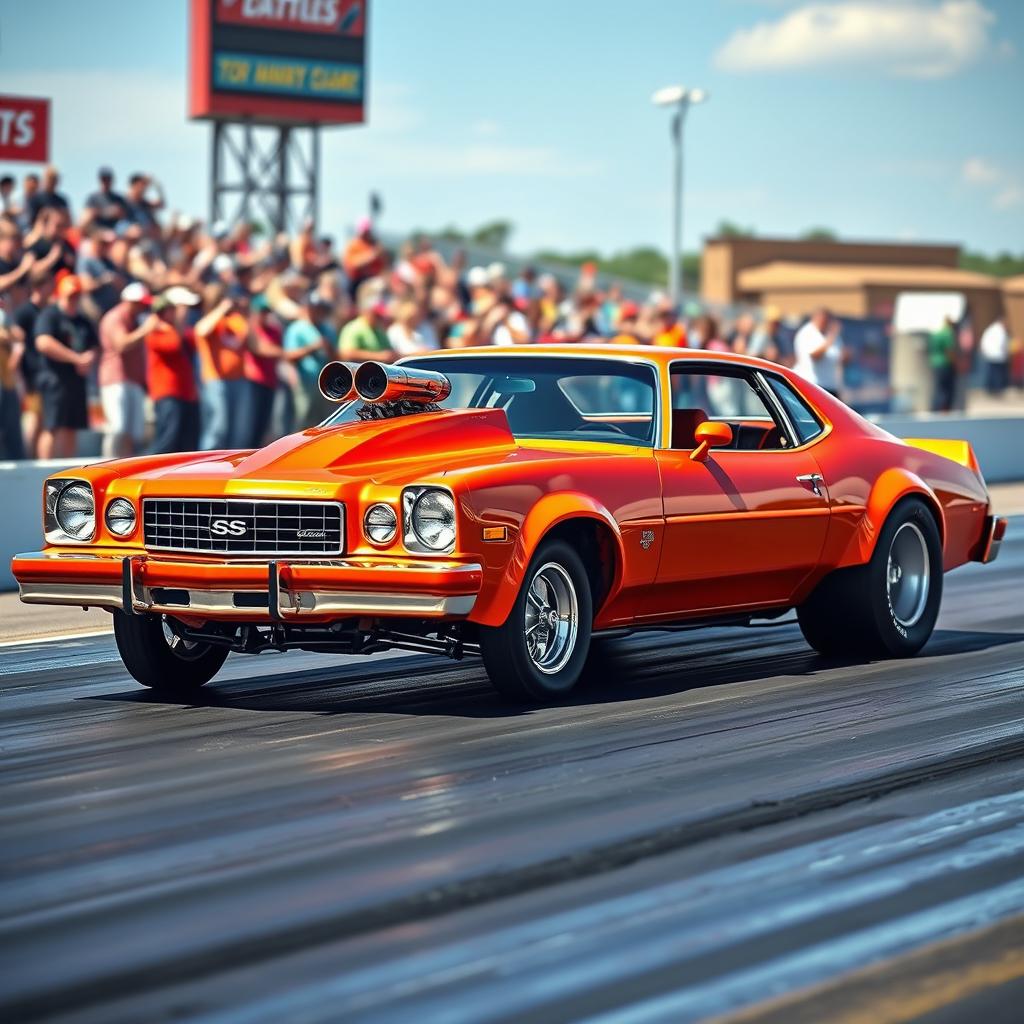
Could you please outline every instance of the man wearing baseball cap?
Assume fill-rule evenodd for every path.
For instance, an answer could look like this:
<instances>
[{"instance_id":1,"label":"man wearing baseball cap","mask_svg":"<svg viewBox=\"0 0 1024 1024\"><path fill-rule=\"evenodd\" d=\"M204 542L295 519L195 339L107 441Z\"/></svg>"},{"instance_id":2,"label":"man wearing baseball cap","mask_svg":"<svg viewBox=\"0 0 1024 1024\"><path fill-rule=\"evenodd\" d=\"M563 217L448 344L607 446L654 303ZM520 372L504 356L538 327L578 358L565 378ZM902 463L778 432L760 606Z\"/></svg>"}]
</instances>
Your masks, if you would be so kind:
<instances>
[{"instance_id":1,"label":"man wearing baseball cap","mask_svg":"<svg viewBox=\"0 0 1024 1024\"><path fill-rule=\"evenodd\" d=\"M121 458L130 456L140 451L145 431L146 350L143 342L154 325L153 318L147 314L153 298L141 282L132 282L121 291L120 302L103 316L99 323L100 355L98 373L100 396L106 427L103 444L103 455L108 458Z\"/></svg>"},{"instance_id":2,"label":"man wearing baseball cap","mask_svg":"<svg viewBox=\"0 0 1024 1024\"><path fill-rule=\"evenodd\" d=\"M40 313L36 322L36 348L39 358L38 384L42 400L42 429L40 434L38 455L41 459L73 457L76 453L77 432L88 427L86 379L95 363L98 340L93 324L79 311L82 288L81 280L75 274L64 274L58 281L55 301Z\"/></svg>"},{"instance_id":3,"label":"man wearing baseball cap","mask_svg":"<svg viewBox=\"0 0 1024 1024\"><path fill-rule=\"evenodd\" d=\"M150 452L158 454L197 450L199 446L200 422L199 394L194 371L195 346L193 332L183 327L184 312L199 302L199 297L180 286L174 286L155 299L152 306L153 325L146 338L148 357L148 387L155 411L155 433Z\"/></svg>"},{"instance_id":4,"label":"man wearing baseball cap","mask_svg":"<svg viewBox=\"0 0 1024 1024\"><path fill-rule=\"evenodd\" d=\"M359 315L344 326L339 337L340 358L344 361L351 362L375 361L389 363L394 362L396 355L385 330L385 324L389 317L389 308L384 294L367 285L361 290L358 301Z\"/></svg>"}]
</instances>

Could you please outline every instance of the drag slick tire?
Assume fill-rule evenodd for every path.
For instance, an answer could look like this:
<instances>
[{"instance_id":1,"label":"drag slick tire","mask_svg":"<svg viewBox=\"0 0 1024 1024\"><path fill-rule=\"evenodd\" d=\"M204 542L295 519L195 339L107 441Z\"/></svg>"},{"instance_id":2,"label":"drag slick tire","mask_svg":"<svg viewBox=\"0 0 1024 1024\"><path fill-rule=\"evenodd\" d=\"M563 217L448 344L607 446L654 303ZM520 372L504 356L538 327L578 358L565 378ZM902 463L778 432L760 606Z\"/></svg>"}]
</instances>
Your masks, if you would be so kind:
<instances>
[{"instance_id":1,"label":"drag slick tire","mask_svg":"<svg viewBox=\"0 0 1024 1024\"><path fill-rule=\"evenodd\" d=\"M565 697L578 681L588 654L592 622L592 598L586 570L577 551L563 540L549 540L541 544L531 561L513 608L502 627L480 627L480 645L485 667L494 686L501 694L515 701L527 703L550 703Z\"/></svg>"},{"instance_id":2,"label":"drag slick tire","mask_svg":"<svg viewBox=\"0 0 1024 1024\"><path fill-rule=\"evenodd\" d=\"M943 553L939 531L933 514L921 499L910 498L900 502L890 514L881 531L871 560L865 565L835 571L823 580L804 604L797 610L800 627L807 642L823 655L861 658L914 656L932 635L940 607L943 582Z\"/></svg>"},{"instance_id":3,"label":"drag slick tire","mask_svg":"<svg viewBox=\"0 0 1024 1024\"><path fill-rule=\"evenodd\" d=\"M139 683L163 694L185 696L195 693L219 671L228 654L227 648L203 643L190 643L175 635L163 616L150 614L129 615L116 610L113 614L115 640L123 662L128 671Z\"/></svg>"}]
</instances>

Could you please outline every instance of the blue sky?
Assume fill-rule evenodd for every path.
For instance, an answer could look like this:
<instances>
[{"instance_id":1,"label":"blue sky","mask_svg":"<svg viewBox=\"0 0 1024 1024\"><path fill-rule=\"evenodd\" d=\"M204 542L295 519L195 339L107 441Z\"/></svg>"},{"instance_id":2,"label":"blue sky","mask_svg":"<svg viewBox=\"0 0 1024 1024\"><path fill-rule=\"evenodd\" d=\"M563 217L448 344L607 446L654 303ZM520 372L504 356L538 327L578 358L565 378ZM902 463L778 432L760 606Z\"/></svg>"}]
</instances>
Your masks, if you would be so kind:
<instances>
[{"instance_id":1,"label":"blue sky","mask_svg":"<svg viewBox=\"0 0 1024 1024\"><path fill-rule=\"evenodd\" d=\"M386 230L476 224L502 216L516 223L513 249L668 245L670 202L668 116L649 102L655 88L678 82L710 90L709 104L692 110L687 126L685 239L691 249L725 217L766 234L788 235L819 224L848 237L956 241L975 249L1024 251L1024 4L1014 0L830 0L814 3L761 0L677 0L518 0L514 2L373 0L371 10L369 125L327 131L323 151L323 228L342 235L362 211L372 187L384 195ZM0 91L54 97L53 151L74 201L91 188L97 165L109 161L122 176L135 169L151 170L165 183L173 207L206 213L209 127L186 122L186 0L37 0L0 9Z\"/></svg>"}]
</instances>

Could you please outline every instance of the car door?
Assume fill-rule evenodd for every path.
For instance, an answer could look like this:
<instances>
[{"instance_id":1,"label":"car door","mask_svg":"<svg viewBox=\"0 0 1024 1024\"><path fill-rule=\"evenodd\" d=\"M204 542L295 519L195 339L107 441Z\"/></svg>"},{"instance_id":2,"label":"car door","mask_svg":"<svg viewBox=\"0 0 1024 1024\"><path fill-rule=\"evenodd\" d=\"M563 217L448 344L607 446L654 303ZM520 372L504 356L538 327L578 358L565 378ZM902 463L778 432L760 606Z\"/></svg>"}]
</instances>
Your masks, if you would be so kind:
<instances>
[{"instance_id":1,"label":"car door","mask_svg":"<svg viewBox=\"0 0 1024 1024\"><path fill-rule=\"evenodd\" d=\"M644 608L643 618L660 618L786 604L819 561L830 520L828 494L817 463L777 401L757 375L736 364L698 363L687 359L672 366L673 431L667 431L672 447L655 452L661 476L665 529L657 577ZM734 429L733 447L712 448L703 462L690 459L694 446L692 431L703 418L728 422Z\"/></svg>"}]
</instances>

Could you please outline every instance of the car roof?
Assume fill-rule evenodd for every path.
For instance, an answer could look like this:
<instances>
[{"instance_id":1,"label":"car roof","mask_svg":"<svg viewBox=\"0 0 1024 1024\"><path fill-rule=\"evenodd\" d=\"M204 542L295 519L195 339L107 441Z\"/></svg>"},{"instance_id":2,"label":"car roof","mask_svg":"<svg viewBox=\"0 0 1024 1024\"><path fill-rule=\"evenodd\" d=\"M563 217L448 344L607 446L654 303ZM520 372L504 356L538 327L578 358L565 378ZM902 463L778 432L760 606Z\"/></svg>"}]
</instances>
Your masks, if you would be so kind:
<instances>
[{"instance_id":1,"label":"car roof","mask_svg":"<svg viewBox=\"0 0 1024 1024\"><path fill-rule=\"evenodd\" d=\"M486 346L438 350L408 357L401 362L409 359L458 357L462 355L483 355L501 358L510 356L547 355L602 357L632 361L643 360L662 367L679 360L712 360L765 369L780 370L779 365L756 357L701 349L641 345L581 344L533 344L502 346Z\"/></svg>"}]
</instances>

